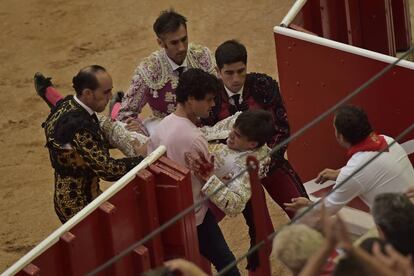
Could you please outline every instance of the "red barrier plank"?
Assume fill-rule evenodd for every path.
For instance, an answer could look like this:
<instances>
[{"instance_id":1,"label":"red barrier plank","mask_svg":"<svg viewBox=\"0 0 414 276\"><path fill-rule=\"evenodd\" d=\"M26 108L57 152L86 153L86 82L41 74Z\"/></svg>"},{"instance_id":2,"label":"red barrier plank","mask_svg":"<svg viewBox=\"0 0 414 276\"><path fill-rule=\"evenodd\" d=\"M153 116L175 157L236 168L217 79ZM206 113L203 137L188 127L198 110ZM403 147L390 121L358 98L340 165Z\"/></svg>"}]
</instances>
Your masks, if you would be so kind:
<instances>
[{"instance_id":1,"label":"red barrier plank","mask_svg":"<svg viewBox=\"0 0 414 276\"><path fill-rule=\"evenodd\" d=\"M24 275L39 276L40 274L40 269L36 266L32 264L30 264L24 268L21 274L20 272L18 275Z\"/></svg>"},{"instance_id":2,"label":"red barrier plank","mask_svg":"<svg viewBox=\"0 0 414 276\"><path fill-rule=\"evenodd\" d=\"M323 37L336 41L344 43L348 43L347 26L347 22L345 14L345 5L344 0L338 0L334 1L328 0L320 0L321 21Z\"/></svg>"},{"instance_id":3,"label":"red barrier plank","mask_svg":"<svg viewBox=\"0 0 414 276\"><path fill-rule=\"evenodd\" d=\"M110 203L116 206L116 211L110 212L108 228L109 234L112 241L111 247L112 251L111 254L115 255L144 237L159 226L157 206L155 198L155 187L154 178L150 172L146 170L142 170L138 174L136 178L110 199ZM153 266L157 266L163 263L163 253L161 243L161 239L159 236L154 238L145 245L148 249L150 258ZM131 262L131 256L124 260L126 267L132 267ZM131 272L120 272L119 275L133 274Z\"/></svg>"},{"instance_id":4,"label":"red barrier plank","mask_svg":"<svg viewBox=\"0 0 414 276\"><path fill-rule=\"evenodd\" d=\"M405 51L409 49L411 45L412 37L411 29L410 16L409 1L405 0L392 0L392 9L394 30L396 49L398 51Z\"/></svg>"},{"instance_id":5,"label":"red barrier plank","mask_svg":"<svg viewBox=\"0 0 414 276\"><path fill-rule=\"evenodd\" d=\"M345 14L347 25L348 40L348 44L351 45L359 47L363 47L362 32L362 28L360 15L359 0L345 0L344 4L345 6Z\"/></svg>"},{"instance_id":6,"label":"red barrier plank","mask_svg":"<svg viewBox=\"0 0 414 276\"><path fill-rule=\"evenodd\" d=\"M359 2L362 30L363 48L385 54L392 56L396 55L393 21L391 0L360 0Z\"/></svg>"},{"instance_id":7,"label":"red barrier plank","mask_svg":"<svg viewBox=\"0 0 414 276\"><path fill-rule=\"evenodd\" d=\"M189 170L164 157L163 157L150 166L150 170L155 176L157 201L159 213L160 224L165 222L187 207L193 204L191 181ZM166 259L178 257L183 257L201 265L195 222L195 217L194 212L191 212L162 233L162 240Z\"/></svg>"},{"instance_id":8,"label":"red barrier plank","mask_svg":"<svg viewBox=\"0 0 414 276\"><path fill-rule=\"evenodd\" d=\"M147 248L143 246L139 246L134 250L132 254L133 258L133 263L134 273L132 274L127 274L130 275L141 275L141 273L150 269L151 265L149 253Z\"/></svg>"},{"instance_id":9,"label":"red barrier plank","mask_svg":"<svg viewBox=\"0 0 414 276\"><path fill-rule=\"evenodd\" d=\"M308 0L301 10L295 18L291 23L318 35L319 36L323 36L320 6L319 0Z\"/></svg>"},{"instance_id":10,"label":"red barrier plank","mask_svg":"<svg viewBox=\"0 0 414 276\"><path fill-rule=\"evenodd\" d=\"M59 244L55 244L37 258L33 260L31 265L33 265L40 269L42 275L67 275L65 270L62 264L62 258L61 249ZM22 270L16 275L28 275Z\"/></svg>"},{"instance_id":11,"label":"red barrier plank","mask_svg":"<svg viewBox=\"0 0 414 276\"><path fill-rule=\"evenodd\" d=\"M301 128L384 68L388 63L314 43L276 33L275 38L279 81L282 95L285 101L292 133ZM364 108L368 115L372 124L378 132L395 137L413 122L414 118L412 107L414 103L414 96L409 85L414 77L414 70L408 68L397 66L368 88L351 102ZM289 144L289 160L304 182L316 177L323 168L339 168L345 164L347 160L345 149L339 146L336 140L332 123L334 116L330 116ZM410 133L403 141L414 139L414 133Z\"/></svg>"},{"instance_id":12,"label":"red barrier plank","mask_svg":"<svg viewBox=\"0 0 414 276\"><path fill-rule=\"evenodd\" d=\"M246 160L246 166L253 166L253 169L249 169L249 174L251 189L251 203L256 236L256 244L264 240L266 241L264 246L259 249L259 265L254 272L249 270L249 275L260 276L264 276L271 275L270 261L269 258L272 248L272 242L266 238L275 231L274 230L270 217L266 203L266 200L258 173L259 167L259 163L256 158L252 156L248 156Z\"/></svg>"}]
</instances>

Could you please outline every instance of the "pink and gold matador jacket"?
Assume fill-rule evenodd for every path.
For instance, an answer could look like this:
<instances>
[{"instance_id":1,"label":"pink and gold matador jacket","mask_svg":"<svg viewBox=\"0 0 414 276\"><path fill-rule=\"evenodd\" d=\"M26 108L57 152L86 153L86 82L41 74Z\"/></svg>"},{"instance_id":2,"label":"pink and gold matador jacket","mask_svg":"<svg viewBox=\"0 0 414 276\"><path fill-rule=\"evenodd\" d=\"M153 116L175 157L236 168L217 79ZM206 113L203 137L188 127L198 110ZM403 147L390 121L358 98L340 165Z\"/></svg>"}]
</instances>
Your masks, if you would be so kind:
<instances>
[{"instance_id":1,"label":"pink and gold matador jacket","mask_svg":"<svg viewBox=\"0 0 414 276\"><path fill-rule=\"evenodd\" d=\"M124 120L129 117L137 117L146 103L148 103L152 110L154 116L162 118L175 111L176 105L176 99L175 92L178 82L178 74L174 72L167 58L166 51L162 49L153 53L139 64L135 72L130 86L122 101L121 108L118 116L118 120ZM199 68L209 73L216 75L215 68L215 59L208 48L190 43L188 47L187 56L187 68Z\"/></svg>"}]
</instances>

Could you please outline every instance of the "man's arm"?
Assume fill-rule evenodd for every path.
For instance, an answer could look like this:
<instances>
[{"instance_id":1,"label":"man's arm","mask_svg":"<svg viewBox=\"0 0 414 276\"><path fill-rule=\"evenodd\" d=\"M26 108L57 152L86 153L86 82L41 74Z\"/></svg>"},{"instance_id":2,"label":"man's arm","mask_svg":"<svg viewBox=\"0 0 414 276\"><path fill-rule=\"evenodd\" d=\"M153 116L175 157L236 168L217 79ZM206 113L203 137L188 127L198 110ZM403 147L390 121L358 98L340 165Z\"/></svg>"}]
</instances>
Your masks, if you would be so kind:
<instances>
[{"instance_id":1,"label":"man's arm","mask_svg":"<svg viewBox=\"0 0 414 276\"><path fill-rule=\"evenodd\" d=\"M244 209L246 204L251 196L251 189L247 172L246 171L243 175L231 180L232 182L228 184L223 183L219 178L214 175L213 174L203 187L202 191L205 195L210 196L210 200L225 213L230 216L235 216L241 213ZM214 195L212 195L217 189L222 189Z\"/></svg>"},{"instance_id":2,"label":"man's arm","mask_svg":"<svg viewBox=\"0 0 414 276\"><path fill-rule=\"evenodd\" d=\"M117 119L121 121L125 121L126 119L131 117L136 118L140 113L142 109L145 105L147 103L150 89L145 83L140 73L137 73L133 78L130 86L127 92L122 99L121 108L118 115Z\"/></svg>"},{"instance_id":3,"label":"man's arm","mask_svg":"<svg viewBox=\"0 0 414 276\"><path fill-rule=\"evenodd\" d=\"M236 112L235 114L222 120L218 122L213 126L204 126L200 128L200 130L203 134L207 141L211 141L224 139L228 138L229 133L230 133L237 118L241 113L242 112Z\"/></svg>"},{"instance_id":4,"label":"man's arm","mask_svg":"<svg viewBox=\"0 0 414 276\"><path fill-rule=\"evenodd\" d=\"M117 180L142 161L143 157L134 157L118 159L111 158L107 149L105 149L102 143L98 141L95 135L86 129L80 129L74 136L72 143L72 147L76 150L87 165L89 167L101 178L107 181L113 181Z\"/></svg>"},{"instance_id":5,"label":"man's arm","mask_svg":"<svg viewBox=\"0 0 414 276\"><path fill-rule=\"evenodd\" d=\"M127 130L125 126L125 123L117 121L111 121L111 119L105 116L98 115L98 117L102 131L112 147L114 147L118 149L126 155L131 157L139 155L137 151L140 147L145 145L149 139L149 138L139 133Z\"/></svg>"}]
</instances>

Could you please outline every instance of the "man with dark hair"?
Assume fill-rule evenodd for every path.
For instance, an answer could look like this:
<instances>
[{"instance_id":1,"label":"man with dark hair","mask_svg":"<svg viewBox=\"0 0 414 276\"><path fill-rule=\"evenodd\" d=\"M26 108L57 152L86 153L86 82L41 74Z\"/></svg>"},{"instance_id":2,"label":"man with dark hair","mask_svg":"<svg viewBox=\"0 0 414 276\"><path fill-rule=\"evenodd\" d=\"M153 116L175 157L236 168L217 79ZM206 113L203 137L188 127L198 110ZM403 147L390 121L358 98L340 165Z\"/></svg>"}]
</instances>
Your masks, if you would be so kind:
<instances>
[{"instance_id":1,"label":"man with dark hair","mask_svg":"<svg viewBox=\"0 0 414 276\"><path fill-rule=\"evenodd\" d=\"M249 176L246 171L242 176L232 179L246 168L246 159L248 155L254 155L260 162L260 168L259 173L262 178L266 175L270 161L269 153L271 149L264 143L273 136L275 130L273 125L272 116L270 112L262 110L254 110L252 111L238 112L233 116L221 121L212 127L206 127L200 128L207 140L215 140L226 137L226 144L220 143L210 143L208 146L209 151L214 157L214 166L213 170L202 173L203 169L203 158L196 156L186 155L186 159L187 165L203 179L207 183L203 186L202 190L205 195L210 196L210 200L222 211L227 215L231 216L235 216L243 211L251 195L251 190ZM213 194L219 188L220 192ZM232 180L228 183L224 183L230 180Z\"/></svg>"},{"instance_id":2,"label":"man with dark hair","mask_svg":"<svg viewBox=\"0 0 414 276\"><path fill-rule=\"evenodd\" d=\"M215 76L207 73L200 69L189 69L182 74L176 90L177 100L177 109L172 113L164 118L156 127L151 137L148 148L149 153L160 145L166 146L166 156L182 165L186 165L185 157L186 153L193 154L202 154L208 161L211 158L208 149L208 144L201 131L196 125L200 117L204 118L208 117L211 109L214 105L214 100L219 88L219 82ZM196 222L199 241L200 253L210 261L211 261L218 271L222 270L228 264L236 259L228 247L220 229L212 213L208 209L206 203L195 209ZM203 180L192 173L192 185L194 201L199 201L203 196L200 190L204 184ZM234 267L227 275L239 275L237 267Z\"/></svg>"},{"instance_id":3,"label":"man with dark hair","mask_svg":"<svg viewBox=\"0 0 414 276\"><path fill-rule=\"evenodd\" d=\"M372 214L380 236L392 245L396 250L405 255L414 255L414 205L406 195L395 193L385 193L377 196L375 198L372 209Z\"/></svg>"},{"instance_id":4,"label":"man with dark hair","mask_svg":"<svg viewBox=\"0 0 414 276\"><path fill-rule=\"evenodd\" d=\"M155 22L153 28L157 36L157 42L162 49L153 53L139 64L133 77L131 85L124 97L122 102L120 111L118 115L118 119L123 121L130 117L136 118L145 104L149 104L155 116L162 118L175 111L176 105L176 96L175 92L180 74L190 68L199 68L209 73L214 73L215 62L208 48L194 44L188 43L188 38L186 22L186 18L173 10L168 10L162 12Z\"/></svg>"},{"instance_id":5,"label":"man with dark hair","mask_svg":"<svg viewBox=\"0 0 414 276\"><path fill-rule=\"evenodd\" d=\"M115 100L119 103L112 103L110 114L111 118L131 122L136 122L136 130L144 134L149 135L138 117L143 107L148 103L154 115L160 119L175 111L176 105L176 97L175 92L180 74L190 68L199 68L211 74L215 74L215 62L210 50L206 47L194 44L188 42L187 21L185 17L171 9L162 11L152 27L157 37L157 43L162 49L154 52L137 66L129 88L125 94L118 92ZM35 85L37 93L44 99L49 106L53 106L62 96L52 85L51 78L47 78L39 73L35 77Z\"/></svg>"},{"instance_id":6,"label":"man with dark hair","mask_svg":"<svg viewBox=\"0 0 414 276\"><path fill-rule=\"evenodd\" d=\"M378 135L373 129L366 114L361 108L348 105L340 108L336 111L334 119L335 136L339 144L347 149L349 159L346 165L339 170L327 169L323 170L318 176L315 181L318 183L323 183L328 180L332 180L336 181L335 187L346 179L358 169L366 163L380 151L385 151L359 172L355 173L346 183L332 193L325 199L326 209L330 214L334 214L354 198L358 197L371 208L377 195L389 192L406 192L409 187L413 186L414 170L411 163L402 147L397 142L390 146L395 140L385 135ZM292 200L292 203L285 204L288 208L297 209L311 203L308 199L300 198L296 198Z\"/></svg>"},{"instance_id":7,"label":"man with dark hair","mask_svg":"<svg viewBox=\"0 0 414 276\"><path fill-rule=\"evenodd\" d=\"M103 67L98 65L93 65L81 69L73 79L73 87L76 92L76 96L69 96L59 101L43 124L46 137L46 145L49 150L51 163L55 171L55 191L54 198L55 210L62 223L67 221L100 194L99 178L109 181L114 181L120 178L141 161L142 157L125 158L116 160L110 157L108 148L109 144L100 126L96 113L104 110L112 94L112 79Z\"/></svg>"},{"instance_id":8,"label":"man with dark hair","mask_svg":"<svg viewBox=\"0 0 414 276\"><path fill-rule=\"evenodd\" d=\"M210 116L207 120L201 120L204 125L213 125L219 121L232 115L239 111L262 109L270 112L272 116L273 125L276 130L274 134L266 143L272 147L289 137L290 133L289 125L285 108L279 90L278 83L268 75L259 73L247 73L247 51L244 45L235 40L228 40L217 47L215 54L218 75L222 82L220 93L216 98L216 104ZM294 213L284 208L283 203L292 198L303 196L307 196L306 192L299 177L290 164L284 157L287 146L283 147L272 156L272 160L269 172L262 182L272 199L280 205L285 210L289 217L293 217ZM246 209L243 213L247 222L251 221L251 210L248 204ZM248 258L248 268L254 270L256 265ZM249 227L253 229L253 224Z\"/></svg>"},{"instance_id":9,"label":"man with dark hair","mask_svg":"<svg viewBox=\"0 0 414 276\"><path fill-rule=\"evenodd\" d=\"M247 51L244 45L235 40L229 40L219 45L215 52L218 75L222 82L222 87L219 95L216 99L216 105L213 109L209 119L203 121L204 124L213 125L218 121L232 115L238 111L261 109L271 112L274 126L276 131L272 138L265 142L272 147L289 137L290 133L289 125L285 108L279 90L278 83L268 75L257 73L247 73ZM264 179L263 183L271 197L281 206L283 202L294 197L303 196L307 196L306 192L299 177L284 156L287 147L285 146L278 151L272 158L272 165L268 177ZM295 213L285 210L291 218Z\"/></svg>"}]
</instances>

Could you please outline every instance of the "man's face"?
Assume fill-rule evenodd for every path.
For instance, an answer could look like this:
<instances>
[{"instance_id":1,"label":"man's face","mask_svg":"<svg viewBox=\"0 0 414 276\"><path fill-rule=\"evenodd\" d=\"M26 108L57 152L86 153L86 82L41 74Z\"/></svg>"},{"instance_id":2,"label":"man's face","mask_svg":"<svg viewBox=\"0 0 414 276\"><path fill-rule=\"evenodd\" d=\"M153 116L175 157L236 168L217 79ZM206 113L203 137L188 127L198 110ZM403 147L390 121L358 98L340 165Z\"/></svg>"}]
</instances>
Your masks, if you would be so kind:
<instances>
[{"instance_id":1,"label":"man's face","mask_svg":"<svg viewBox=\"0 0 414 276\"><path fill-rule=\"evenodd\" d=\"M112 96L112 79L110 75L106 72L102 71L98 71L96 74L96 78L97 78L99 84L98 88L88 93L88 95L89 101L88 99L89 104L88 106L96 112L100 112L104 111L105 108Z\"/></svg>"},{"instance_id":2,"label":"man's face","mask_svg":"<svg viewBox=\"0 0 414 276\"><path fill-rule=\"evenodd\" d=\"M232 131L231 131L227 140L227 146L231 149L238 151L244 151L251 150L257 147L258 143L253 141L249 141L247 137L242 135L240 131L237 127L233 127Z\"/></svg>"},{"instance_id":3,"label":"man's face","mask_svg":"<svg viewBox=\"0 0 414 276\"><path fill-rule=\"evenodd\" d=\"M240 61L241 62L237 62L229 64L224 64L222 68L218 70L219 76L222 80L224 84L231 92L236 93L242 88L244 84L246 79L246 75L247 67L244 63Z\"/></svg>"},{"instance_id":4,"label":"man's face","mask_svg":"<svg viewBox=\"0 0 414 276\"><path fill-rule=\"evenodd\" d=\"M191 106L193 112L195 116L202 118L208 118L210 114L211 109L215 106L215 100L214 102L215 94L211 93L208 93L203 100L197 100L192 97L189 97L189 102Z\"/></svg>"},{"instance_id":5,"label":"man's face","mask_svg":"<svg viewBox=\"0 0 414 276\"><path fill-rule=\"evenodd\" d=\"M186 57L188 46L188 41L187 30L185 26L181 25L176 32L172 32L166 33L161 35L157 40L160 46L164 48L168 57L174 61L177 65L181 65L184 61Z\"/></svg>"}]
</instances>

